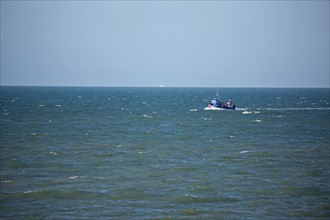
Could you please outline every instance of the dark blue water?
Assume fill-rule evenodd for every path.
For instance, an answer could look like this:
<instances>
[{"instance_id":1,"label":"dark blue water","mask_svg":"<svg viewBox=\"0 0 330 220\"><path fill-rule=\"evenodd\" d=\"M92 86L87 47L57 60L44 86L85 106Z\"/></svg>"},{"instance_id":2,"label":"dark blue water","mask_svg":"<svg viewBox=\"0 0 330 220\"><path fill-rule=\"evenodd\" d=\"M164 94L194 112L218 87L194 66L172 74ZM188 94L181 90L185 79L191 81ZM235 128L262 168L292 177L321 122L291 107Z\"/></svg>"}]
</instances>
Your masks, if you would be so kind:
<instances>
[{"instance_id":1,"label":"dark blue water","mask_svg":"<svg viewBox=\"0 0 330 220\"><path fill-rule=\"evenodd\" d=\"M248 219L330 219L330 213L330 100L329 89L284 89L220 88L220 99L225 100L232 97L238 109L234 111L203 111L209 101L216 93L216 89L208 88L117 88L41 87L1 87L1 219Z\"/></svg>"}]
</instances>

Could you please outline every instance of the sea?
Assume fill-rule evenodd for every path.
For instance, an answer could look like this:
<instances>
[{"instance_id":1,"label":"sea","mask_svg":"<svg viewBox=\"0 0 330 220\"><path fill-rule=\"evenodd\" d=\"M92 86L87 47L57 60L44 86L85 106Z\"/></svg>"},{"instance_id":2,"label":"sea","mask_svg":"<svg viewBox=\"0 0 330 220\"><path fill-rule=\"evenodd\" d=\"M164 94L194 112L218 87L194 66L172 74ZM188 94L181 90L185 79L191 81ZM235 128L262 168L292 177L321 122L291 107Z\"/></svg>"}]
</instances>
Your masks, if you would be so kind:
<instances>
[{"instance_id":1,"label":"sea","mask_svg":"<svg viewBox=\"0 0 330 220\"><path fill-rule=\"evenodd\" d=\"M330 88L195 88L89 87L25 87L1 86L1 140L1 186L0 219L135 219L330 219ZM230 98L236 103L236 110L208 111L203 110L218 91L222 102Z\"/></svg>"}]
</instances>

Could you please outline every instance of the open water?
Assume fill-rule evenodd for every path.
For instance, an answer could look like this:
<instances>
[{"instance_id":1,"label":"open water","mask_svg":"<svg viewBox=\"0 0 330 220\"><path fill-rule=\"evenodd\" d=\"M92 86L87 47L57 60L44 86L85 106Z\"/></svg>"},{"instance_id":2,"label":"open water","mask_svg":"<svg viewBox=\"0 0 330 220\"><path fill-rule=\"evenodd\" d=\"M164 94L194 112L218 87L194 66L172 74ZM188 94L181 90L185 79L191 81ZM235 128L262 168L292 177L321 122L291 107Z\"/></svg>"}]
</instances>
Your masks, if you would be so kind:
<instances>
[{"instance_id":1,"label":"open water","mask_svg":"<svg viewBox=\"0 0 330 220\"><path fill-rule=\"evenodd\" d=\"M220 96L223 101L232 97L238 109L234 111L203 111L216 92L216 88L128 88L58 87L1 87L1 182L0 219L7 219L291 219L330 219L330 89L294 89L220 88Z\"/></svg>"}]
</instances>

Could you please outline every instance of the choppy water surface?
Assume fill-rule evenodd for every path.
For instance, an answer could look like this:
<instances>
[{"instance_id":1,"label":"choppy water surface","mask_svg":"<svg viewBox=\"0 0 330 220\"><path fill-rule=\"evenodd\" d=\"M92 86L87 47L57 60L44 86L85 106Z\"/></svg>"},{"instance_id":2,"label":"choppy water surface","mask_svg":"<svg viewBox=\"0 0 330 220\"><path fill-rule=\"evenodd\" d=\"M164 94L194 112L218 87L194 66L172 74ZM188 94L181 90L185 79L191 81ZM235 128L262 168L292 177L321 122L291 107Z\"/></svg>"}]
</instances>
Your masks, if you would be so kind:
<instances>
[{"instance_id":1,"label":"choppy water surface","mask_svg":"<svg viewBox=\"0 0 330 220\"><path fill-rule=\"evenodd\" d=\"M89 88L67 87L1 87L1 219L248 219L276 219L285 218L298 219L305 218L330 219L330 172L329 168L330 148L330 104L329 89L219 89L222 100L233 98L238 109L234 111L203 111L217 89L205 88Z\"/></svg>"}]
</instances>

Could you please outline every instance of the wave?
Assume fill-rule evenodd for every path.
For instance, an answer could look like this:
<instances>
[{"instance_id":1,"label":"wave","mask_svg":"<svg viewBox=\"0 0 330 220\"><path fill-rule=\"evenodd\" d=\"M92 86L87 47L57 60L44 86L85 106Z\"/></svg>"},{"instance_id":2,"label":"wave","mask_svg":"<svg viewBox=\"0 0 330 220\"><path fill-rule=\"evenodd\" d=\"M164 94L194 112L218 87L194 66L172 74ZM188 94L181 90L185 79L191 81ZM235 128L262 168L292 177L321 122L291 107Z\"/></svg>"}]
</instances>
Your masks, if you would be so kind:
<instances>
[{"instance_id":1,"label":"wave","mask_svg":"<svg viewBox=\"0 0 330 220\"><path fill-rule=\"evenodd\" d=\"M329 111L330 109L329 107L322 107L310 108L308 107L304 108L300 108L293 107L289 108L236 108L236 110L246 112L242 114L254 113L252 111L255 113L261 113L259 111ZM251 111L247 111L248 110L249 110ZM256 111L253 110L258 110Z\"/></svg>"},{"instance_id":2,"label":"wave","mask_svg":"<svg viewBox=\"0 0 330 220\"><path fill-rule=\"evenodd\" d=\"M310 111L321 110L325 111L330 110L330 108L321 108L323 107L317 108L311 108L305 107L307 108L265 108L265 110L272 111Z\"/></svg>"},{"instance_id":3,"label":"wave","mask_svg":"<svg viewBox=\"0 0 330 220\"><path fill-rule=\"evenodd\" d=\"M60 190L54 190L34 189L36 190L31 190L20 192L11 193L7 193L2 196L3 201L5 201L13 198L18 199L24 199L28 198L33 199L39 199L52 198L56 199L73 200L90 200L103 198L106 199L119 199L123 198L120 195L110 194L106 191L98 190L100 191L79 190L71 189L62 191Z\"/></svg>"},{"instance_id":4,"label":"wave","mask_svg":"<svg viewBox=\"0 0 330 220\"><path fill-rule=\"evenodd\" d=\"M179 204L185 204L202 203L215 203L219 202L220 199L215 197L199 197L194 195L188 194L184 194L186 195L178 196L177 196L171 199L172 201L173 202Z\"/></svg>"}]
</instances>

